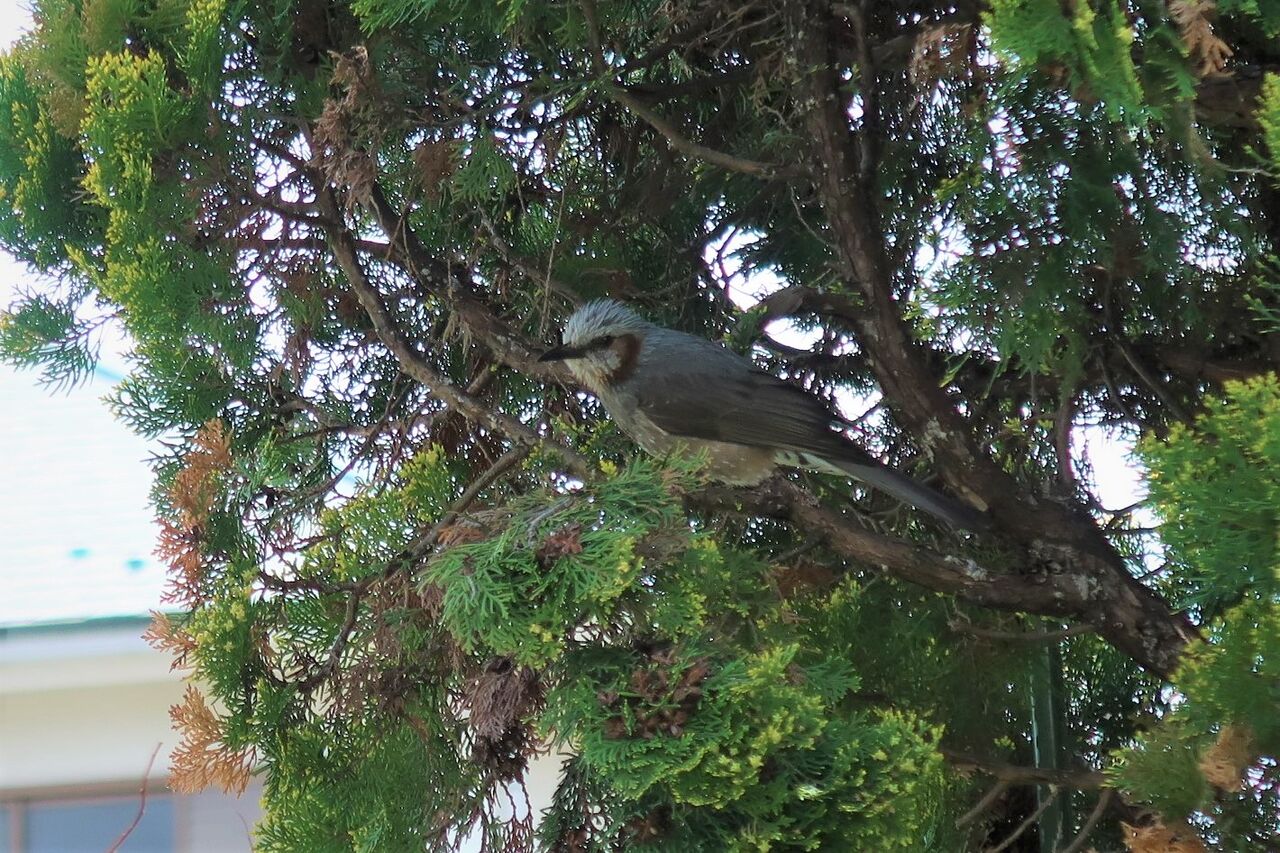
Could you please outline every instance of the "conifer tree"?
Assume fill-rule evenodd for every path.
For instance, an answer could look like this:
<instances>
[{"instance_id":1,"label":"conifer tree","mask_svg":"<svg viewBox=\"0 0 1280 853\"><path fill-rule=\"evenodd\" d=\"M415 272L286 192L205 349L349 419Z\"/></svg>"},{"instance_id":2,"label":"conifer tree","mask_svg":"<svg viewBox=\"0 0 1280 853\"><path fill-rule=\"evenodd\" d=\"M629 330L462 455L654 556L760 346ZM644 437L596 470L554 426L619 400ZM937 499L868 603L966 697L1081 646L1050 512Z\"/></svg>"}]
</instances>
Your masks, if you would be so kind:
<instances>
[{"instance_id":1,"label":"conifer tree","mask_svg":"<svg viewBox=\"0 0 1280 853\"><path fill-rule=\"evenodd\" d=\"M352 0L35 0L35 28L0 60L0 244L43 276L2 315L0 353L57 384L84 377L104 327L128 333L131 369L109 401L122 420L159 443L153 495L173 584L148 636L192 676L173 717L183 739L173 758L175 787L243 789L254 773L265 780L261 851L546 850L1273 850L1280 830L1280 555L1276 554L1280 470L1280 6L1272 0L849 0ZM967 535L838 478L794 473L749 490L708 484L696 458L644 459L557 365L536 361L574 305L603 296L623 299L656 321L719 340L843 409L870 451L988 514L991 529ZM1104 503L1082 438L1105 432L1136 444L1151 500L1128 508ZM531 814L522 793L532 760L558 762L558 781L546 815Z\"/></svg>"}]
</instances>

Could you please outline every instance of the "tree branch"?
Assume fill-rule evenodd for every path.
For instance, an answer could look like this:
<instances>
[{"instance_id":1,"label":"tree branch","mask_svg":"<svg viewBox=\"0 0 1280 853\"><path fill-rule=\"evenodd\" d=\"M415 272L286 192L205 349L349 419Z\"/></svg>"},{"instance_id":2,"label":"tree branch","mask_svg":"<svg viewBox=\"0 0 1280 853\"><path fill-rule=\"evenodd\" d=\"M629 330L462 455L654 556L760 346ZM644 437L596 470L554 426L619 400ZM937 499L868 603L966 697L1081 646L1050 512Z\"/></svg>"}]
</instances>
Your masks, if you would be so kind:
<instances>
[{"instance_id":1,"label":"tree branch","mask_svg":"<svg viewBox=\"0 0 1280 853\"><path fill-rule=\"evenodd\" d=\"M572 384L572 377L562 365L538 362L538 353L493 314L492 310L472 293L469 283L462 281L454 271L427 251L400 212L395 209L379 184L375 182L370 191L369 207L380 229L387 235L395 257L414 279L420 282L451 309L467 332L490 350L499 362L532 377L562 384Z\"/></svg>"},{"instance_id":2,"label":"tree branch","mask_svg":"<svg viewBox=\"0 0 1280 853\"><path fill-rule=\"evenodd\" d=\"M795 167L785 167L756 161L706 147L689 139L672 123L646 105L627 90L616 85L612 80L603 50L603 43L594 0L579 0L586 21L592 65L595 73L605 81L609 97L643 120L669 141L672 147L688 156L719 166L727 170L765 178L771 178L800 174L801 170Z\"/></svg>"},{"instance_id":3,"label":"tree branch","mask_svg":"<svg viewBox=\"0 0 1280 853\"><path fill-rule=\"evenodd\" d=\"M983 773L1009 785L1053 785L1083 790L1097 789L1107 784L1107 778L1102 772L1086 770L1068 770L1032 767L986 759L967 752L941 747L939 751L950 765L957 770Z\"/></svg>"},{"instance_id":4,"label":"tree branch","mask_svg":"<svg viewBox=\"0 0 1280 853\"><path fill-rule=\"evenodd\" d=\"M955 821L956 828L964 828L972 823L984 814L1012 787L1012 783L1004 780L998 780L978 802Z\"/></svg>"},{"instance_id":5,"label":"tree branch","mask_svg":"<svg viewBox=\"0 0 1280 853\"><path fill-rule=\"evenodd\" d=\"M1079 579L1067 575L1035 576L1004 573L985 568L970 558L947 555L863 528L855 520L818 504L815 498L779 476L750 491L714 485L691 496L692 503L706 510L733 511L790 521L813 536L818 537L842 555L867 566L876 567L902 579L936 591L954 595L963 600L994 609L1059 616L1072 616L1090 607Z\"/></svg>"},{"instance_id":6,"label":"tree branch","mask_svg":"<svg viewBox=\"0 0 1280 853\"><path fill-rule=\"evenodd\" d=\"M848 317L889 407L933 459L951 490L981 510L990 510L997 523L1021 544L1030 563L1086 587L1075 616L1099 626L1100 634L1143 666L1165 676L1174 670L1179 653L1194 633L1186 619L1174 614L1160 597L1133 579L1122 560L1088 517L1078 510L1030 494L980 449L911 335L894 293L877 212L877 193L861 178L849 148L850 132L845 103L832 59L828 12L822 3L792 0L792 21L799 38L797 49L815 166L819 196L829 223L834 252L846 279L855 285L863 301Z\"/></svg>"},{"instance_id":7,"label":"tree branch","mask_svg":"<svg viewBox=\"0 0 1280 853\"><path fill-rule=\"evenodd\" d=\"M803 173L801 168L794 166L781 166L753 160L713 149L695 142L684 136L676 126L623 89L610 85L608 91L611 97L628 110L643 120L666 139L676 150L693 158L701 160L731 171L768 179L794 176Z\"/></svg>"},{"instance_id":8,"label":"tree branch","mask_svg":"<svg viewBox=\"0 0 1280 853\"><path fill-rule=\"evenodd\" d=\"M397 359L405 373L422 384L444 403L470 420L517 443L529 446L547 446L555 450L563 459L568 470L581 479L589 478L593 469L586 459L567 447L548 441L521 422L502 413L492 411L449 381L422 358L395 322L374 285L368 280L359 261L351 234L343 227L328 227L327 232L337 261L370 319L379 338ZM338 207L329 187L323 187L316 196L326 218L339 217Z\"/></svg>"},{"instance_id":9,"label":"tree branch","mask_svg":"<svg viewBox=\"0 0 1280 853\"><path fill-rule=\"evenodd\" d=\"M947 626L955 632L982 639L1022 642L1054 642L1073 637L1098 632L1094 626L1086 624L1073 625L1063 629L1038 631L1005 631L980 627L957 621L952 621Z\"/></svg>"},{"instance_id":10,"label":"tree branch","mask_svg":"<svg viewBox=\"0 0 1280 853\"><path fill-rule=\"evenodd\" d=\"M1006 839L993 848L989 848L988 853L1001 853L1012 845L1032 826L1036 824L1044 813L1058 797L1060 792L1057 786L1050 786L1049 793L1035 810L1022 821Z\"/></svg>"},{"instance_id":11,"label":"tree branch","mask_svg":"<svg viewBox=\"0 0 1280 853\"><path fill-rule=\"evenodd\" d=\"M1115 795L1114 789L1106 788L1101 793L1097 803L1079 832L1073 840L1066 846L1060 849L1057 853L1078 853L1083 847L1111 803Z\"/></svg>"}]
</instances>

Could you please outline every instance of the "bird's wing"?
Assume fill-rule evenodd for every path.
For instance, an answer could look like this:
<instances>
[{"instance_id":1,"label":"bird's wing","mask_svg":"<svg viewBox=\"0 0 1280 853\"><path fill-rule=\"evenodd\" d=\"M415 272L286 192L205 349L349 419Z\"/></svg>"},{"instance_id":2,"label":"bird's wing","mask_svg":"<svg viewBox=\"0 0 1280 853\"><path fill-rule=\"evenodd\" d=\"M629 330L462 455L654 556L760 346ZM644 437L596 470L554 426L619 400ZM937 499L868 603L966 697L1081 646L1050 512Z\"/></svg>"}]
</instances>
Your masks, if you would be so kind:
<instances>
[{"instance_id":1,"label":"bird's wing","mask_svg":"<svg viewBox=\"0 0 1280 853\"><path fill-rule=\"evenodd\" d=\"M837 419L821 401L801 389L755 368L747 359L705 340L682 335L663 346L654 347L628 384L638 409L662 430L677 436L756 446L785 448L846 458L851 454L864 458L860 451L831 428Z\"/></svg>"},{"instance_id":2,"label":"bird's wing","mask_svg":"<svg viewBox=\"0 0 1280 853\"><path fill-rule=\"evenodd\" d=\"M748 360L707 341L667 331L670 337L647 349L648 358L625 384L638 411L666 433L676 436L787 450L796 454L796 465L839 470L904 502L928 512L961 529L980 530L987 526L986 519L970 508L877 461L831 427L838 420L818 398L754 367Z\"/></svg>"}]
</instances>

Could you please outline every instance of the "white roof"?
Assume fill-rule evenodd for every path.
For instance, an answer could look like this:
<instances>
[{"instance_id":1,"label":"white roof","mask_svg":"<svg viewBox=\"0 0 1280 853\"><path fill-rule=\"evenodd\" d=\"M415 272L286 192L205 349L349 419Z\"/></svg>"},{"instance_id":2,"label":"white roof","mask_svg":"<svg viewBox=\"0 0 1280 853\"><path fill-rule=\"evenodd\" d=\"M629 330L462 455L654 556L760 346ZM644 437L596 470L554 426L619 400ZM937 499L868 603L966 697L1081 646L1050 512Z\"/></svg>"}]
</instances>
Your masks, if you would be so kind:
<instances>
[{"instance_id":1,"label":"white roof","mask_svg":"<svg viewBox=\"0 0 1280 853\"><path fill-rule=\"evenodd\" d=\"M159 607L165 569L152 554L156 530L148 500L150 476L147 443L113 418L101 399L112 384L102 375L67 392L37 386L37 374L0 367L0 556L0 625L143 613Z\"/></svg>"},{"instance_id":2,"label":"white roof","mask_svg":"<svg viewBox=\"0 0 1280 853\"><path fill-rule=\"evenodd\" d=\"M148 443L114 418L103 400L126 367L122 353L128 344L115 333L103 338L99 370L86 382L71 388L40 386L38 371L20 371L0 363L0 626L140 614L159 608L165 569L153 555L156 530L148 500L151 480ZM7 307L32 274L6 255L0 254L0 311Z\"/></svg>"}]
</instances>

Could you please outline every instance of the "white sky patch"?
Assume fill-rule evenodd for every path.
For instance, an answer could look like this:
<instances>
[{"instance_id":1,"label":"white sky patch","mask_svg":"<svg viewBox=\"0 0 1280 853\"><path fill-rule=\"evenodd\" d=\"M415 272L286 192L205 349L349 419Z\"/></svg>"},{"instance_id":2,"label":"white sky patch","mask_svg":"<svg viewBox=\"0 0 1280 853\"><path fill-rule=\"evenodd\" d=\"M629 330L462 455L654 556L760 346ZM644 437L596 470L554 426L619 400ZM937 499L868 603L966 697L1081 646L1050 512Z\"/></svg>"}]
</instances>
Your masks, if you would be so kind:
<instances>
[{"instance_id":1,"label":"white sky patch","mask_svg":"<svg viewBox=\"0 0 1280 853\"><path fill-rule=\"evenodd\" d=\"M1090 489L1107 511L1123 510L1146 497L1145 470L1135 459L1136 441L1131 431L1095 425L1076 426L1072 438L1073 456L1086 458L1093 474L1089 479ZM1136 521L1147 527L1155 523L1154 515L1146 508L1137 511Z\"/></svg>"}]
</instances>

